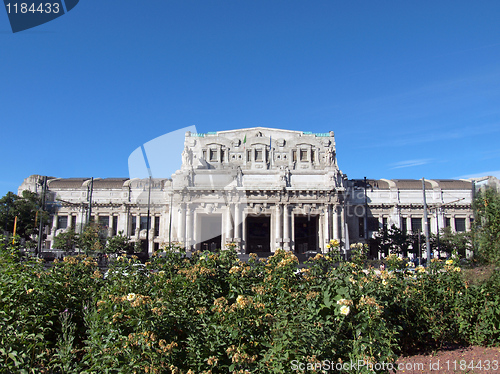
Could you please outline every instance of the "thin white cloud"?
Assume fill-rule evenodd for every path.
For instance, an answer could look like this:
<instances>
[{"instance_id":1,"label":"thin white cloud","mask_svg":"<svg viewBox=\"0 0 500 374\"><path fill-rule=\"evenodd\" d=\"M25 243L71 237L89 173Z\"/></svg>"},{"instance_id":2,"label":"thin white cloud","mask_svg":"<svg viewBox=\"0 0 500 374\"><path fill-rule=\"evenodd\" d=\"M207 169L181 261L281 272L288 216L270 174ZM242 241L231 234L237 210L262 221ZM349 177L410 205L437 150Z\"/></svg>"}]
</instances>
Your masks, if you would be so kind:
<instances>
[{"instance_id":1,"label":"thin white cloud","mask_svg":"<svg viewBox=\"0 0 500 374\"><path fill-rule=\"evenodd\" d=\"M466 175L462 176L456 179L462 179L479 178L488 176L492 176L497 178L500 179L500 170L496 170L498 171L487 171L479 173Z\"/></svg>"},{"instance_id":2,"label":"thin white cloud","mask_svg":"<svg viewBox=\"0 0 500 374\"><path fill-rule=\"evenodd\" d=\"M418 159L414 160L410 160L402 161L396 163L390 164L392 165L391 169L395 169L413 167L423 165L430 163L433 159Z\"/></svg>"}]
</instances>

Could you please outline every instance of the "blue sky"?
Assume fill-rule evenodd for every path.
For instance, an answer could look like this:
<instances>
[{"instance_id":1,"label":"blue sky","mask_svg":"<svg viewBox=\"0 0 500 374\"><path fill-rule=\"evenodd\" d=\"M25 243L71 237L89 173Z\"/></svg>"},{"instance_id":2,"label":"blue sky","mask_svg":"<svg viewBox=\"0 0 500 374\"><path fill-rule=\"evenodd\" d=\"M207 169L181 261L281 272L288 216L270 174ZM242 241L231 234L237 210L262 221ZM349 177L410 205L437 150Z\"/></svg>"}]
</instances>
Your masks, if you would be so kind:
<instances>
[{"instance_id":1,"label":"blue sky","mask_svg":"<svg viewBox=\"0 0 500 374\"><path fill-rule=\"evenodd\" d=\"M452 178L480 174L500 174L500 1L324 1L230 0L226 1L120 0L82 0L71 12L42 26L12 35L5 10L0 8L0 122L1 126L0 169L0 197L10 190L16 192L23 179L34 173L59 177L109 177L128 176L128 157L137 147L168 132L194 125L201 132L260 126L319 132L336 131L338 166L351 178Z\"/></svg>"}]
</instances>

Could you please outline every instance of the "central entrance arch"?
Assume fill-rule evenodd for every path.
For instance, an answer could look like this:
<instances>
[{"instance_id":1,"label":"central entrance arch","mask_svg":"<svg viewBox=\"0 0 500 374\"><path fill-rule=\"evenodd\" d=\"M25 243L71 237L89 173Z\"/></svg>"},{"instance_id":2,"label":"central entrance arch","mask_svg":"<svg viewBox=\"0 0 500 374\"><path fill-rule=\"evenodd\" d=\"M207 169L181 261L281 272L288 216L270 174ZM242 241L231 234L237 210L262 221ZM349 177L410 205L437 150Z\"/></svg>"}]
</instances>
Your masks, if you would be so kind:
<instances>
[{"instance_id":1,"label":"central entrance arch","mask_svg":"<svg viewBox=\"0 0 500 374\"><path fill-rule=\"evenodd\" d=\"M294 230L295 238L294 236L295 246L295 253L299 254L304 253L308 251L316 251L318 248L318 216L297 216L297 214L294 218Z\"/></svg>"},{"instance_id":2,"label":"central entrance arch","mask_svg":"<svg viewBox=\"0 0 500 374\"><path fill-rule=\"evenodd\" d=\"M271 222L271 216L247 216L246 221L246 252L249 253L270 252L271 250L270 242Z\"/></svg>"},{"instance_id":3,"label":"central entrance arch","mask_svg":"<svg viewBox=\"0 0 500 374\"><path fill-rule=\"evenodd\" d=\"M199 220L199 228L200 235L199 237L201 240L199 244L199 249L203 251L214 251L218 249L222 249L222 218L221 214L210 214L208 215L200 215Z\"/></svg>"}]
</instances>

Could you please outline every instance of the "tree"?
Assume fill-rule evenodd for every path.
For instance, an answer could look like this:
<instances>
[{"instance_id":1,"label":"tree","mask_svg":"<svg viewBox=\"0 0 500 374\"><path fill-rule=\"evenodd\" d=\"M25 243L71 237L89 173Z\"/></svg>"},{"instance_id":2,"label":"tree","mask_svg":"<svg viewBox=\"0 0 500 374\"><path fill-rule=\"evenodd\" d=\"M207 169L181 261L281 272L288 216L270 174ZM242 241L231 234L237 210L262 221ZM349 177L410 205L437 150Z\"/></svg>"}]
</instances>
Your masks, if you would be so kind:
<instances>
[{"instance_id":1,"label":"tree","mask_svg":"<svg viewBox=\"0 0 500 374\"><path fill-rule=\"evenodd\" d=\"M78 236L73 229L74 228L70 228L67 232L63 232L59 234L54 238L53 247L59 249L67 251L74 250L79 241L79 237Z\"/></svg>"},{"instance_id":2,"label":"tree","mask_svg":"<svg viewBox=\"0 0 500 374\"><path fill-rule=\"evenodd\" d=\"M38 194L28 191L23 191L22 196L19 196L9 191L5 196L0 199L0 230L10 233L13 232L15 217L17 217L17 226L16 233L21 239L30 240L32 235L37 232L39 221L41 219L47 221L49 215L45 212L38 212L41 204L41 199Z\"/></svg>"},{"instance_id":3,"label":"tree","mask_svg":"<svg viewBox=\"0 0 500 374\"><path fill-rule=\"evenodd\" d=\"M82 233L80 234L78 243L80 249L84 251L87 254L94 252L99 253L104 251L105 245L105 239L102 238L100 226L94 222L90 222L90 223L86 225Z\"/></svg>"},{"instance_id":4,"label":"tree","mask_svg":"<svg viewBox=\"0 0 500 374\"><path fill-rule=\"evenodd\" d=\"M386 257L390 253L394 253L401 254L407 258L410 247L415 249L415 240L418 240L418 236L413 234L409 234L396 227L397 226L393 225L389 229L385 228L381 228L375 235L373 242L380 252L384 253Z\"/></svg>"},{"instance_id":5,"label":"tree","mask_svg":"<svg viewBox=\"0 0 500 374\"><path fill-rule=\"evenodd\" d=\"M449 254L456 253L461 257L466 257L467 250L472 249L471 234L470 232L458 232L454 233L451 229L451 227L446 227L440 230L439 242L439 246L438 248L437 236L433 234L430 239L432 248L441 252L445 252Z\"/></svg>"},{"instance_id":6,"label":"tree","mask_svg":"<svg viewBox=\"0 0 500 374\"><path fill-rule=\"evenodd\" d=\"M500 263L500 193L492 188L488 188L479 192L474 200L473 205L475 214L474 229L474 239L475 257L482 262L491 263Z\"/></svg>"},{"instance_id":7,"label":"tree","mask_svg":"<svg viewBox=\"0 0 500 374\"><path fill-rule=\"evenodd\" d=\"M128 252L131 246L131 244L126 236L123 235L123 231L120 231L117 235L113 237L108 239L106 245L106 253L115 253L123 251L127 251Z\"/></svg>"}]
</instances>

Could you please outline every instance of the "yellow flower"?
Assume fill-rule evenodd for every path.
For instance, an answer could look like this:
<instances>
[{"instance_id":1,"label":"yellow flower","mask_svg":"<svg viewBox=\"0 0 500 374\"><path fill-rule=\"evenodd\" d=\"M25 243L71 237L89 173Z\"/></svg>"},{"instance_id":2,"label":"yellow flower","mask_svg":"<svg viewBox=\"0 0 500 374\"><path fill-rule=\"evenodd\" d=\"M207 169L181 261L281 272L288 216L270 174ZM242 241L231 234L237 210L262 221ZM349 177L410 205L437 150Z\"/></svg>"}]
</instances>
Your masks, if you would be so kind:
<instances>
[{"instance_id":1,"label":"yellow flower","mask_svg":"<svg viewBox=\"0 0 500 374\"><path fill-rule=\"evenodd\" d=\"M446 259L446 265L452 265L453 264L453 260L452 259L448 259L447 261Z\"/></svg>"},{"instance_id":2,"label":"yellow flower","mask_svg":"<svg viewBox=\"0 0 500 374\"><path fill-rule=\"evenodd\" d=\"M236 300L237 304L242 305L244 301L244 296L240 295L239 295Z\"/></svg>"},{"instance_id":3,"label":"yellow flower","mask_svg":"<svg viewBox=\"0 0 500 374\"><path fill-rule=\"evenodd\" d=\"M30 294L35 290L33 289L28 289L26 292L26 294Z\"/></svg>"},{"instance_id":4,"label":"yellow flower","mask_svg":"<svg viewBox=\"0 0 500 374\"><path fill-rule=\"evenodd\" d=\"M424 273L426 272L426 269L422 266L421 265L417 267L416 270L417 272Z\"/></svg>"},{"instance_id":5,"label":"yellow flower","mask_svg":"<svg viewBox=\"0 0 500 374\"><path fill-rule=\"evenodd\" d=\"M99 279L103 277L103 276L99 270L96 270L91 277L93 279Z\"/></svg>"},{"instance_id":6,"label":"yellow flower","mask_svg":"<svg viewBox=\"0 0 500 374\"><path fill-rule=\"evenodd\" d=\"M459 267L455 267L453 270L456 272L460 272L461 270L461 268Z\"/></svg>"},{"instance_id":7,"label":"yellow flower","mask_svg":"<svg viewBox=\"0 0 500 374\"><path fill-rule=\"evenodd\" d=\"M337 304L340 305L348 306L353 304L352 300L344 299L344 298L339 300L338 299Z\"/></svg>"},{"instance_id":8,"label":"yellow flower","mask_svg":"<svg viewBox=\"0 0 500 374\"><path fill-rule=\"evenodd\" d=\"M347 316L350 312L350 307L348 306L343 305L340 309L340 313L343 315Z\"/></svg>"}]
</instances>

